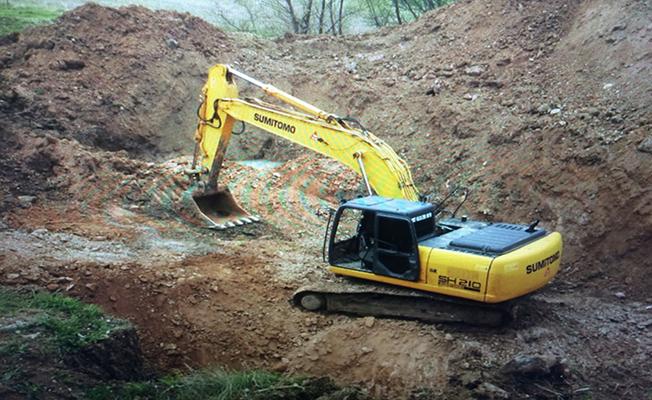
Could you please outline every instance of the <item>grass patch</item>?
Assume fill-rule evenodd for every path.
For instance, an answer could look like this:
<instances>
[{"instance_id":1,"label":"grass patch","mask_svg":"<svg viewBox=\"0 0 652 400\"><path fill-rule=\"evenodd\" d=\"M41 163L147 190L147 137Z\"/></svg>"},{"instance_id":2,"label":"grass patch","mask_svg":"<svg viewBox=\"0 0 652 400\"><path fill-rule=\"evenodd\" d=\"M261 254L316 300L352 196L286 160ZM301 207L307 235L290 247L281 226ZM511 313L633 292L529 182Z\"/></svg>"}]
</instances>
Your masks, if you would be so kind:
<instances>
[{"instance_id":1,"label":"grass patch","mask_svg":"<svg viewBox=\"0 0 652 400\"><path fill-rule=\"evenodd\" d=\"M0 7L0 36L13 32L19 32L28 27L37 25L49 22L58 17L64 11L50 8L31 6L7 6L4 2Z\"/></svg>"},{"instance_id":2,"label":"grass patch","mask_svg":"<svg viewBox=\"0 0 652 400\"><path fill-rule=\"evenodd\" d=\"M88 394L88 399L97 400L124 399L129 400L143 399L158 400L192 400L196 399L217 400L225 400L249 398L262 390L267 391L273 391L276 386L284 386L295 384L279 375L267 372L236 372L230 373L217 369L215 370L203 370L187 375L177 375L165 377L155 381L137 382L131 382L116 386L104 386L92 389Z\"/></svg>"},{"instance_id":3,"label":"grass patch","mask_svg":"<svg viewBox=\"0 0 652 400\"><path fill-rule=\"evenodd\" d=\"M95 305L86 304L72 298L50 293L34 291L19 291L6 288L0 288L0 315L7 317L17 316L15 324L21 324L18 329L44 333L44 337L41 341L45 343L50 342L61 350L75 349L106 338L111 331L125 324L124 322L110 318L104 315L101 309Z\"/></svg>"},{"instance_id":4,"label":"grass patch","mask_svg":"<svg viewBox=\"0 0 652 400\"><path fill-rule=\"evenodd\" d=\"M87 392L87 398L91 400L112 400L116 399L133 400L145 399L152 400L193 400L197 399L210 400L301 400L315 399L325 395L339 394L343 398L351 400L369 398L357 389L350 388L342 389L337 387L328 379L321 379L288 377L270 372L255 371L239 372L229 372L219 369L197 371L188 375L178 375L165 377L154 381L140 382L133 382L110 386L106 385L93 388Z\"/></svg>"}]
</instances>

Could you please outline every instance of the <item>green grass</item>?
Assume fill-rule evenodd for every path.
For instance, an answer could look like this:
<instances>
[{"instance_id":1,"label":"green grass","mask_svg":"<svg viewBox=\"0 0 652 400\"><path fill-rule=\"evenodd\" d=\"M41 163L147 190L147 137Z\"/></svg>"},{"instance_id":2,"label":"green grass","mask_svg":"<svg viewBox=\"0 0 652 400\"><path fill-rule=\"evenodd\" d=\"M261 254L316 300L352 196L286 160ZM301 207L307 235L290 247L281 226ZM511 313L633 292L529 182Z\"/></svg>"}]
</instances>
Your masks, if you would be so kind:
<instances>
[{"instance_id":1,"label":"green grass","mask_svg":"<svg viewBox=\"0 0 652 400\"><path fill-rule=\"evenodd\" d=\"M203 399L207 400L270 399L305 399L316 398L325 393L331 392L335 389L331 381L285 377L281 375L269 372L254 371L240 372L229 372L219 369L197 371L188 375L178 375L165 377L154 381L134 382L110 386L106 385L94 388L87 392L87 398L91 400L111 400L116 399L135 400L139 399L158 400L186 400ZM350 399L357 398L350 395Z\"/></svg>"},{"instance_id":2,"label":"green grass","mask_svg":"<svg viewBox=\"0 0 652 400\"><path fill-rule=\"evenodd\" d=\"M19 32L28 27L49 22L58 17L63 12L60 10L34 6L7 6L3 0L0 6L0 36L13 32Z\"/></svg>"},{"instance_id":3,"label":"green grass","mask_svg":"<svg viewBox=\"0 0 652 400\"><path fill-rule=\"evenodd\" d=\"M314 399L326 394L334 393L350 400L368 398L355 388L339 389L328 379L320 379L284 376L276 373L261 371L229 372L219 369L198 370L185 375L173 375L142 381L113 381L90 387L79 386L79 382L71 381L64 384L64 380L71 380L65 365L56 360L61 355L107 337L111 331L127 326L127 322L108 317L96 306L83 303L75 299L57 294L25 289L15 289L0 286L0 317L4 331L0 336L0 385L32 398L38 398L49 389L39 385L31 378L35 366L51 372L51 368L65 368L52 375L61 384L81 390L89 400L192 400L196 399L215 400L301 400ZM42 362L51 358L56 359L50 364Z\"/></svg>"},{"instance_id":4,"label":"green grass","mask_svg":"<svg viewBox=\"0 0 652 400\"><path fill-rule=\"evenodd\" d=\"M57 294L35 291L21 291L5 288L0 288L0 316L16 316L28 324L20 330L41 332L45 334L41 342L55 345L62 351L79 348L107 337L109 332L124 325L125 322L112 319L104 315L101 309L95 305L85 304L75 299ZM0 344L0 352L7 351L17 345L10 343Z\"/></svg>"}]
</instances>

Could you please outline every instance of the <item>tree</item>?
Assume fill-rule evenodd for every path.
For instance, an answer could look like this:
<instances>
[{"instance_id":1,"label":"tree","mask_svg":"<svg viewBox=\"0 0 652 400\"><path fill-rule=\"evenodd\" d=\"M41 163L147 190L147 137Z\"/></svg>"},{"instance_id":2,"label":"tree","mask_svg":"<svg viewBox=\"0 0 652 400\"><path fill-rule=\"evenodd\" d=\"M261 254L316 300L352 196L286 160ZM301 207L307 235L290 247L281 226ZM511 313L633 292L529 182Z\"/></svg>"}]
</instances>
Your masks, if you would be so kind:
<instances>
[{"instance_id":1,"label":"tree","mask_svg":"<svg viewBox=\"0 0 652 400\"><path fill-rule=\"evenodd\" d=\"M397 21L398 25L402 24L402 19L400 13L399 0L393 0L394 8Z\"/></svg>"},{"instance_id":2,"label":"tree","mask_svg":"<svg viewBox=\"0 0 652 400\"><path fill-rule=\"evenodd\" d=\"M453 2L455 0L362 0L360 5L362 9L362 15L369 23L376 27L380 27L392 24L400 24L417 19L423 14L428 11Z\"/></svg>"},{"instance_id":3,"label":"tree","mask_svg":"<svg viewBox=\"0 0 652 400\"><path fill-rule=\"evenodd\" d=\"M321 6L319 14L318 27L318 33L322 35L324 28L324 21L326 6L326 0L322 0L321 2Z\"/></svg>"},{"instance_id":4,"label":"tree","mask_svg":"<svg viewBox=\"0 0 652 400\"><path fill-rule=\"evenodd\" d=\"M358 32L394 24L402 24L416 19L429 10L451 2L453 0L233 0L228 6L218 3L217 8L218 24L231 30L251 32L265 36L278 36L288 32L299 34L319 34L342 35L348 32Z\"/></svg>"}]
</instances>

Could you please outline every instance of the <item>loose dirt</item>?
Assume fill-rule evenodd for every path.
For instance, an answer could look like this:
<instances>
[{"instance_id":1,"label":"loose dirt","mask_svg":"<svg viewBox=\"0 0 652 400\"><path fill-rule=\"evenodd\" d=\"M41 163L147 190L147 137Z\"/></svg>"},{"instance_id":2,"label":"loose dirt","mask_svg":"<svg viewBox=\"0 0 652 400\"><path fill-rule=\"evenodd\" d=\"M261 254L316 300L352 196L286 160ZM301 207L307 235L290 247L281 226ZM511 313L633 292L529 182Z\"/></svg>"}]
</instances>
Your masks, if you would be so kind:
<instances>
[{"instance_id":1,"label":"loose dirt","mask_svg":"<svg viewBox=\"0 0 652 400\"><path fill-rule=\"evenodd\" d=\"M234 368L270 368L285 372L333 376L338 382L359 384L381 398L501 397L503 389L516 398L582 398L646 398L652 385L651 299L648 294L652 231L652 154L647 146L652 118L650 5L643 1L581 1L463 1L427 14L413 24L362 35L339 38L290 36L272 41L225 33L192 16L131 7L116 10L89 4L67 13L55 23L0 40L0 178L1 188L0 283L10 285L34 284L83 298L137 325L147 360L162 372L216 364ZM246 209L261 215L266 222L230 232L201 231L175 211L174 200L186 183L182 173L191 151L196 102L208 65L225 62L339 115L354 115L407 158L421 191L445 196L447 184L462 184L473 190L464 212L476 218L527 222L539 218L547 228L561 231L565 239L563 270L554 283L525 302L519 320L498 330L305 313L288 305L291 291L305 283L331 279L321 260L321 240L329 207L359 191L361 183L344 168L255 130L234 138L224 178ZM502 367L517 356L537 357L535 373L510 372ZM260 170L233 161L255 158L278 161L282 164ZM255 93L244 85L243 95Z\"/></svg>"}]
</instances>

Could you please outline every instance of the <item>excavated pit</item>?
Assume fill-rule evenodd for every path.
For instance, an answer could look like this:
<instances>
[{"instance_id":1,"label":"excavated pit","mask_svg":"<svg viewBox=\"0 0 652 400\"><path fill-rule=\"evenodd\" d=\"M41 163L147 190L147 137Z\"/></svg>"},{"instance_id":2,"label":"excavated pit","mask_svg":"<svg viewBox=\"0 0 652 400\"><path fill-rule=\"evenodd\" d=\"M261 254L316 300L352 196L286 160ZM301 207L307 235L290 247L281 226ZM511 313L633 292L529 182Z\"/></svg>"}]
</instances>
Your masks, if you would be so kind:
<instances>
[{"instance_id":1,"label":"excavated pit","mask_svg":"<svg viewBox=\"0 0 652 400\"><path fill-rule=\"evenodd\" d=\"M375 395L391 397L442 395L450 399L483 396L492 383L519 397L553 398L555 392L571 398L589 390L595 398L647 397L651 386L649 269L652 214L652 154L644 144L649 138L652 110L648 21L652 12L644 1L629 1L615 5L607 1L487 2L463 1L427 14L413 24L352 37L289 37L273 41L225 33L192 16L134 7L111 9L89 4L69 12L51 25L34 28L0 42L0 212L0 284L15 286L34 284L90 301L136 324L147 361L163 371L213 365L237 368L268 368L291 373L333 376L338 382L360 384ZM462 211L475 218L527 223L538 218L546 229L562 231L566 242L559 279L530 300L520 321L499 330L304 313L287 305L294 288L329 278L321 262L321 243L328 207L359 189L359 180L337 164L255 131L234 138L223 177L241 206L266 221L232 233L201 230L175 212L173 200L186 185L181 173L191 151L197 98L207 67L216 62L234 64L247 73L293 93L326 110L357 117L408 160L422 192L445 193L445 182L465 184L473 193ZM505 365L529 357L551 360L532 375ZM280 162L261 169L233 162L254 158ZM244 95L255 94L244 85Z\"/></svg>"}]
</instances>

